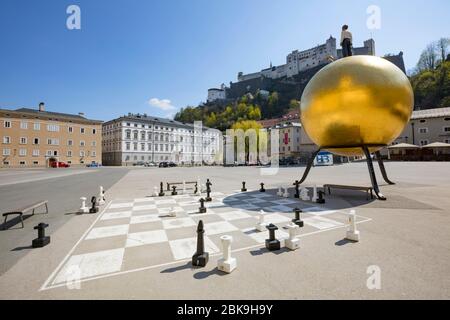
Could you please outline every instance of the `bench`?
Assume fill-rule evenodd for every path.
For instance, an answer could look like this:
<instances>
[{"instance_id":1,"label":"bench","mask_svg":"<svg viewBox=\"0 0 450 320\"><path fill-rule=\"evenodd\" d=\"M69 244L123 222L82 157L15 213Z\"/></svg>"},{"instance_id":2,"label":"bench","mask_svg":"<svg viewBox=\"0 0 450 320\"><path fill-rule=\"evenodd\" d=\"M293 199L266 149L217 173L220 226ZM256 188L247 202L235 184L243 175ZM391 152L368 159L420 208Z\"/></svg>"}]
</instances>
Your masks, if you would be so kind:
<instances>
[{"instance_id":1,"label":"bench","mask_svg":"<svg viewBox=\"0 0 450 320\"><path fill-rule=\"evenodd\" d=\"M326 191L328 188L328 193L331 194L331 188L337 189L356 190L361 190L367 192L367 200L369 200L369 193L372 200L373 198L373 188L371 187L358 186L340 185L330 184L326 184L323 186Z\"/></svg>"},{"instance_id":2,"label":"bench","mask_svg":"<svg viewBox=\"0 0 450 320\"><path fill-rule=\"evenodd\" d=\"M32 215L36 214L35 213L35 210L40 207L45 206L46 211L45 214L48 214L48 200L44 200L46 201L40 201L24 207L15 211L14 211L3 213L4 218L5 216L4 223L4 228L6 228L6 223L9 215L18 215L20 218L22 226L23 229L24 227L23 214L28 211L32 211Z\"/></svg>"},{"instance_id":3,"label":"bench","mask_svg":"<svg viewBox=\"0 0 450 320\"><path fill-rule=\"evenodd\" d=\"M176 185L183 185L183 182L174 182L170 183L167 183L167 191L171 191L170 187ZM185 182L186 185L191 184L195 185L198 183L196 182Z\"/></svg>"}]
</instances>

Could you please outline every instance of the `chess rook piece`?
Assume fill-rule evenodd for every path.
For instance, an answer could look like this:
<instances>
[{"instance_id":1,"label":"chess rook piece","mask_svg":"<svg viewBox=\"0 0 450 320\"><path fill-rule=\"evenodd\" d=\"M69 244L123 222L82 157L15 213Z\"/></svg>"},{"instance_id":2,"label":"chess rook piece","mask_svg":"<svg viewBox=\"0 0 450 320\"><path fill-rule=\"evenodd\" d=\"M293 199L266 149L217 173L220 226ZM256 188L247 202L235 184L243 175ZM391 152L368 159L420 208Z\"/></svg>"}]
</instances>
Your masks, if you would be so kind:
<instances>
[{"instance_id":1,"label":"chess rook piece","mask_svg":"<svg viewBox=\"0 0 450 320\"><path fill-rule=\"evenodd\" d=\"M231 255L231 244L233 240L232 236L225 235L221 237L220 237L223 249L223 258L219 260L218 261L218 270L222 271L226 273L231 273L237 267L236 258L232 258Z\"/></svg>"},{"instance_id":2,"label":"chess rook piece","mask_svg":"<svg viewBox=\"0 0 450 320\"><path fill-rule=\"evenodd\" d=\"M81 202L81 206L78 212L81 213L87 213L89 212L89 208L86 206L86 202L87 198L85 197L81 197L80 199L82 203Z\"/></svg>"},{"instance_id":3,"label":"chess rook piece","mask_svg":"<svg viewBox=\"0 0 450 320\"><path fill-rule=\"evenodd\" d=\"M163 197L165 194L163 188L163 182L160 182L160 188L159 197Z\"/></svg>"},{"instance_id":4,"label":"chess rook piece","mask_svg":"<svg viewBox=\"0 0 450 320\"><path fill-rule=\"evenodd\" d=\"M300 198L300 194L299 189L300 182L297 180L296 180L293 185L295 186L295 193L294 197L298 199Z\"/></svg>"},{"instance_id":5,"label":"chess rook piece","mask_svg":"<svg viewBox=\"0 0 450 320\"><path fill-rule=\"evenodd\" d=\"M192 265L194 266L201 267L205 267L208 262L209 258L209 253L205 252L204 239L204 233L205 233L202 220L200 220L197 229L197 250L195 254L193 255L192 260Z\"/></svg>"},{"instance_id":6,"label":"chess rook piece","mask_svg":"<svg viewBox=\"0 0 450 320\"><path fill-rule=\"evenodd\" d=\"M304 223L301 219L301 214L302 210L298 208L296 208L294 209L295 217L292 221L294 224L299 226L300 227L304 227Z\"/></svg>"},{"instance_id":7,"label":"chess rook piece","mask_svg":"<svg viewBox=\"0 0 450 320\"><path fill-rule=\"evenodd\" d=\"M267 239L265 240L265 244L266 248L270 251L273 251L280 250L281 244L280 246L280 241L275 238L275 231L278 230L278 227L273 224L271 224L266 227L269 231L269 239Z\"/></svg>"},{"instance_id":8,"label":"chess rook piece","mask_svg":"<svg viewBox=\"0 0 450 320\"><path fill-rule=\"evenodd\" d=\"M199 213L202 214L202 213L206 213L207 211L206 207L204 205L205 199L202 198L199 200L200 204Z\"/></svg>"},{"instance_id":9,"label":"chess rook piece","mask_svg":"<svg viewBox=\"0 0 450 320\"><path fill-rule=\"evenodd\" d=\"M298 239L297 235L298 229L299 231L299 226L295 224L290 224L286 226L288 229L289 233L289 237L286 241L285 239L285 245L288 249L293 250L297 250L300 246L300 239Z\"/></svg>"},{"instance_id":10,"label":"chess rook piece","mask_svg":"<svg viewBox=\"0 0 450 320\"><path fill-rule=\"evenodd\" d=\"M282 197L283 195L282 187L280 185L278 189L277 196L278 196Z\"/></svg>"},{"instance_id":11,"label":"chess rook piece","mask_svg":"<svg viewBox=\"0 0 450 320\"><path fill-rule=\"evenodd\" d=\"M172 191L171 195L174 196L178 194L176 190L176 186L172 186Z\"/></svg>"},{"instance_id":12,"label":"chess rook piece","mask_svg":"<svg viewBox=\"0 0 450 320\"><path fill-rule=\"evenodd\" d=\"M38 225L33 228L36 230L38 230L38 237L32 241L32 247L34 248L38 248L43 247L49 244L50 242L50 238L49 236L45 236L45 228L46 228L50 225L43 223L39 223Z\"/></svg>"},{"instance_id":13,"label":"chess rook piece","mask_svg":"<svg viewBox=\"0 0 450 320\"><path fill-rule=\"evenodd\" d=\"M246 186L246 182L242 182L242 187L241 192L246 192L247 191Z\"/></svg>"},{"instance_id":14,"label":"chess rook piece","mask_svg":"<svg viewBox=\"0 0 450 320\"><path fill-rule=\"evenodd\" d=\"M264 232L266 229L267 223L265 223L265 213L262 209L259 214L259 221L256 225L256 230L260 232Z\"/></svg>"},{"instance_id":15,"label":"chess rook piece","mask_svg":"<svg viewBox=\"0 0 450 320\"><path fill-rule=\"evenodd\" d=\"M266 190L264 188L264 183L260 183L261 188L260 189L259 191L262 192L266 192Z\"/></svg>"},{"instance_id":16,"label":"chess rook piece","mask_svg":"<svg viewBox=\"0 0 450 320\"><path fill-rule=\"evenodd\" d=\"M99 209L97 205L97 200L95 196L94 195L91 199L91 201L92 207L89 209L89 213L96 213L100 210Z\"/></svg>"},{"instance_id":17,"label":"chess rook piece","mask_svg":"<svg viewBox=\"0 0 450 320\"><path fill-rule=\"evenodd\" d=\"M320 191L322 190L318 191L318 197L316 201L316 203L322 204L325 203L324 194L325 194L324 191Z\"/></svg>"},{"instance_id":18,"label":"chess rook piece","mask_svg":"<svg viewBox=\"0 0 450 320\"><path fill-rule=\"evenodd\" d=\"M104 190L102 186L99 187L99 188L98 205L100 206L105 204L104 195Z\"/></svg>"},{"instance_id":19,"label":"chess rook piece","mask_svg":"<svg viewBox=\"0 0 450 320\"><path fill-rule=\"evenodd\" d=\"M346 235L346 239L357 242L360 240L360 233L357 229L356 224L356 217L355 210L351 210L349 216L349 222L348 229Z\"/></svg>"}]
</instances>

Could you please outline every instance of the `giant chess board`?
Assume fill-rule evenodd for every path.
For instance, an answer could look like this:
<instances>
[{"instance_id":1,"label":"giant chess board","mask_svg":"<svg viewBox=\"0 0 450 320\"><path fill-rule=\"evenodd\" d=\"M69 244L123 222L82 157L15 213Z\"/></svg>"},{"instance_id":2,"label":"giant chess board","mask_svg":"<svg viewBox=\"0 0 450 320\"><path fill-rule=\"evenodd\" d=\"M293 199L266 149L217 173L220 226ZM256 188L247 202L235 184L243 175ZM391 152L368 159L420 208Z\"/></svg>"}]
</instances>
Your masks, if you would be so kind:
<instances>
[{"instance_id":1,"label":"giant chess board","mask_svg":"<svg viewBox=\"0 0 450 320\"><path fill-rule=\"evenodd\" d=\"M225 234L233 236L232 252L241 251L264 247L265 240L269 237L268 231L260 232L255 230L260 210L265 210L265 223L273 223L279 227L276 236L281 242L289 236L285 226L294 218L293 209L297 207L303 210L302 218L305 226L299 230L299 238L347 226L348 210L329 210L326 206L293 198L282 198L270 192L249 191L244 193L239 192L227 194L219 192L210 193L214 201L205 203L208 213L198 214L200 196L188 194L182 195L133 199L128 201L116 200L109 202L93 224L86 232L44 284L42 290L66 285L75 279L85 281L189 261L196 250L196 227L199 221L203 219L205 231L205 249L211 256L220 255L221 247L220 237ZM357 223L363 223L371 219L357 215ZM176 217L171 217L168 213L176 211Z\"/></svg>"}]
</instances>

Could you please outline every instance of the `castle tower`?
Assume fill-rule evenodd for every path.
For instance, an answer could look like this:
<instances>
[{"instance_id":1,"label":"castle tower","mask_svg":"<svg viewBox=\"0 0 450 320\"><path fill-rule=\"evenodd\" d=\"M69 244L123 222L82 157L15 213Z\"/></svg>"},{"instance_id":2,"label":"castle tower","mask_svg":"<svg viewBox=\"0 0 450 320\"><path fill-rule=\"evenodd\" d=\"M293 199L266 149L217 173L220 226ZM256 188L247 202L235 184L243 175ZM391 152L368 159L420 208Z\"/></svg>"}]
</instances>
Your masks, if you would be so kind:
<instances>
[{"instance_id":1,"label":"castle tower","mask_svg":"<svg viewBox=\"0 0 450 320\"><path fill-rule=\"evenodd\" d=\"M369 40L364 41L364 47L367 49L368 55L372 55L375 56L375 41L373 39L369 39Z\"/></svg>"}]
</instances>

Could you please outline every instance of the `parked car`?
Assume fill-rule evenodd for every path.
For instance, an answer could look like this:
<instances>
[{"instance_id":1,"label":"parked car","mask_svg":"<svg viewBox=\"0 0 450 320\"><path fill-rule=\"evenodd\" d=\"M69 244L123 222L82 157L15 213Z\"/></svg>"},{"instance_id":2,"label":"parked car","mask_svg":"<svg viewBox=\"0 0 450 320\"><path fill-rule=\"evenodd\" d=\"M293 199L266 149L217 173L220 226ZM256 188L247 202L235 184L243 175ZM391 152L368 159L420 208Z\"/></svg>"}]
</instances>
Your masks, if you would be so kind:
<instances>
[{"instance_id":1,"label":"parked car","mask_svg":"<svg viewBox=\"0 0 450 320\"><path fill-rule=\"evenodd\" d=\"M163 168L169 167L169 166L168 162L160 162L159 165L160 168L165 167Z\"/></svg>"},{"instance_id":2,"label":"parked car","mask_svg":"<svg viewBox=\"0 0 450 320\"><path fill-rule=\"evenodd\" d=\"M70 165L64 162L61 162L55 161L50 163L50 167L55 168L69 168L70 166Z\"/></svg>"},{"instance_id":3,"label":"parked car","mask_svg":"<svg viewBox=\"0 0 450 320\"><path fill-rule=\"evenodd\" d=\"M141 161L137 161L139 162L133 163L133 166L144 166L145 164L145 162Z\"/></svg>"},{"instance_id":4,"label":"parked car","mask_svg":"<svg viewBox=\"0 0 450 320\"><path fill-rule=\"evenodd\" d=\"M152 162L147 162L143 165L146 167L155 167L156 165L156 163Z\"/></svg>"},{"instance_id":5,"label":"parked car","mask_svg":"<svg viewBox=\"0 0 450 320\"><path fill-rule=\"evenodd\" d=\"M101 167L101 164L94 162L87 164L86 167Z\"/></svg>"},{"instance_id":6,"label":"parked car","mask_svg":"<svg viewBox=\"0 0 450 320\"><path fill-rule=\"evenodd\" d=\"M173 162L169 162L168 165L170 167L177 167L177 164Z\"/></svg>"}]
</instances>

